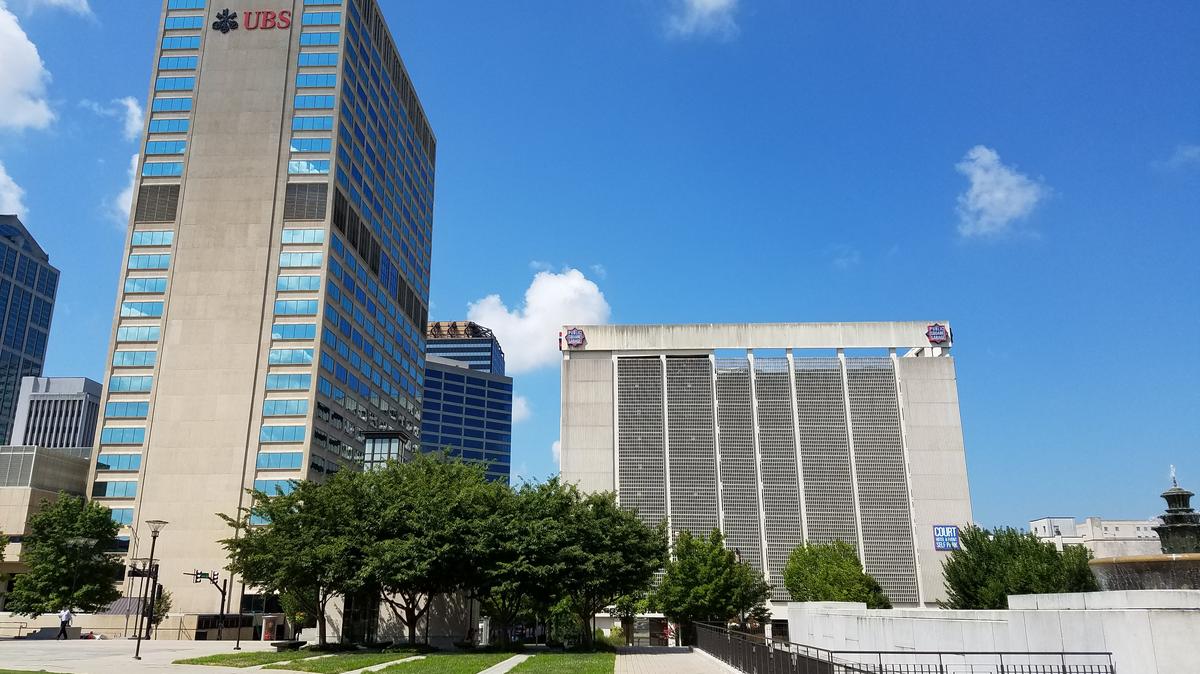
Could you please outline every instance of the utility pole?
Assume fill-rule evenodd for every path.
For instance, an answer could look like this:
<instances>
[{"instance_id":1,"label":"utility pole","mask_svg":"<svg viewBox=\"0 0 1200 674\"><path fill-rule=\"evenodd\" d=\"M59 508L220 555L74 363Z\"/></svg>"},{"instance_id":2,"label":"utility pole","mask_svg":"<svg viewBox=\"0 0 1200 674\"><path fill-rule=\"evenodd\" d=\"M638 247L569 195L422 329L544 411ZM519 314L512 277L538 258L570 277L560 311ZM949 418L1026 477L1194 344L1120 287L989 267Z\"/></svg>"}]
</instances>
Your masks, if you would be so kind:
<instances>
[{"instance_id":1,"label":"utility pole","mask_svg":"<svg viewBox=\"0 0 1200 674\"><path fill-rule=\"evenodd\" d=\"M205 572L196 570L190 573L184 571L183 574L193 577L193 583L199 583L206 579L217 589L220 594L218 633L218 640L223 640L223 629L225 621L227 592L228 588L228 579L224 579L218 584L219 572L215 570ZM240 616L239 618L238 639L240 644Z\"/></svg>"}]
</instances>

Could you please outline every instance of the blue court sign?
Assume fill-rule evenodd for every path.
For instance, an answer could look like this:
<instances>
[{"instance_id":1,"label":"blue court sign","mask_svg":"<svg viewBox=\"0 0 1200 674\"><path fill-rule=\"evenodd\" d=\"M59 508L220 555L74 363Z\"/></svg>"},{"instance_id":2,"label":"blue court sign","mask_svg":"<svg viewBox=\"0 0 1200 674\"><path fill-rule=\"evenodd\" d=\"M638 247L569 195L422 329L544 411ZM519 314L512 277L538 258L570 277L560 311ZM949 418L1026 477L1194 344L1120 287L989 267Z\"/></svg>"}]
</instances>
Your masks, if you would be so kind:
<instances>
[{"instance_id":1,"label":"blue court sign","mask_svg":"<svg viewBox=\"0 0 1200 674\"><path fill-rule=\"evenodd\" d=\"M934 535L935 550L940 551L960 550L959 533L959 528L955 525L936 525L933 527Z\"/></svg>"}]
</instances>

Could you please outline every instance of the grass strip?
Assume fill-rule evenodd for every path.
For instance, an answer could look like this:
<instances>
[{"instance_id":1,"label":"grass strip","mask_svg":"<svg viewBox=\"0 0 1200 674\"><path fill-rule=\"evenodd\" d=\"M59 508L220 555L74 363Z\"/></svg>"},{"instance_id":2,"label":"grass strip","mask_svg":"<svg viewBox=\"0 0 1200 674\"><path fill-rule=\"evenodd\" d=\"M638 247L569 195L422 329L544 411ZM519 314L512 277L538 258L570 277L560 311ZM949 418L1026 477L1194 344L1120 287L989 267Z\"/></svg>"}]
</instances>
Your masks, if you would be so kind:
<instances>
[{"instance_id":1,"label":"grass strip","mask_svg":"<svg viewBox=\"0 0 1200 674\"><path fill-rule=\"evenodd\" d=\"M320 674L337 674L366 667L382 664L414 655L413 651L382 652L361 652L339 653L329 657L310 660L301 660L273 665L268 665L267 669L276 669L309 672Z\"/></svg>"},{"instance_id":2,"label":"grass strip","mask_svg":"<svg viewBox=\"0 0 1200 674\"><path fill-rule=\"evenodd\" d=\"M232 667L248 667L312 657L321 654L313 651L296 650L279 652L275 651L248 651L229 653L222 653L200 657L177 660L172 664L221 666Z\"/></svg>"},{"instance_id":3,"label":"grass strip","mask_svg":"<svg viewBox=\"0 0 1200 674\"><path fill-rule=\"evenodd\" d=\"M381 671L387 674L476 674L513 656L511 653L447 653L429 655L425 659L394 665Z\"/></svg>"},{"instance_id":4,"label":"grass strip","mask_svg":"<svg viewBox=\"0 0 1200 674\"><path fill-rule=\"evenodd\" d=\"M615 654L606 652L596 653L539 653L509 671L518 674L612 674L615 666Z\"/></svg>"}]
</instances>

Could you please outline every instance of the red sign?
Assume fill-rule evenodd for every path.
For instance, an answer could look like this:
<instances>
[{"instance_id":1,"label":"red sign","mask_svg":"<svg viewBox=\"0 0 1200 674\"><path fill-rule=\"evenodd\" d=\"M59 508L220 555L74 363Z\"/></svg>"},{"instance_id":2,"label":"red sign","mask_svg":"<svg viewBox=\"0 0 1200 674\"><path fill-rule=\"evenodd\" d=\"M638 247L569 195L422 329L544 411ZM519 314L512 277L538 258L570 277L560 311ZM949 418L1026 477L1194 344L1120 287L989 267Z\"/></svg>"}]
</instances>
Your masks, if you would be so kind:
<instances>
[{"instance_id":1,"label":"red sign","mask_svg":"<svg viewBox=\"0 0 1200 674\"><path fill-rule=\"evenodd\" d=\"M288 10L277 11L244 11L243 16L243 25L246 30L289 29L291 24L292 12Z\"/></svg>"},{"instance_id":2,"label":"red sign","mask_svg":"<svg viewBox=\"0 0 1200 674\"><path fill-rule=\"evenodd\" d=\"M950 334L948 328L944 325L935 323L928 326L926 334L928 339L931 344L942 344L948 342L950 338Z\"/></svg>"}]
</instances>

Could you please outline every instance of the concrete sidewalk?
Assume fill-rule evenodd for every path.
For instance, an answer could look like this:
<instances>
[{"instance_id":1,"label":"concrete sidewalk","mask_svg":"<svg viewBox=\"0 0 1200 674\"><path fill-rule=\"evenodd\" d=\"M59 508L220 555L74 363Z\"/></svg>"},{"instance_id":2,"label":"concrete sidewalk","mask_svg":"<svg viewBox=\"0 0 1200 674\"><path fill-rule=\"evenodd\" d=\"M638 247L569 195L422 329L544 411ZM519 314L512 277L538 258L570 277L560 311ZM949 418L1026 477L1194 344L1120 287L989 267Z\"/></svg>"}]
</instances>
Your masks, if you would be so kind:
<instances>
[{"instance_id":1,"label":"concrete sidewalk","mask_svg":"<svg viewBox=\"0 0 1200 674\"><path fill-rule=\"evenodd\" d=\"M142 660L134 660L135 640L101 640L33 641L0 639L0 669L5 669L59 672L74 674L153 674L184 671L207 674L222 674L245 673L245 669L220 667L199 667L170 664L175 660L233 651L234 641L143 641L141 647ZM268 643L242 641L242 651L273 650Z\"/></svg>"},{"instance_id":2,"label":"concrete sidewalk","mask_svg":"<svg viewBox=\"0 0 1200 674\"><path fill-rule=\"evenodd\" d=\"M666 647L630 647L618 649L614 674L729 674L732 670L722 663L699 652L692 652L689 648Z\"/></svg>"}]
</instances>

